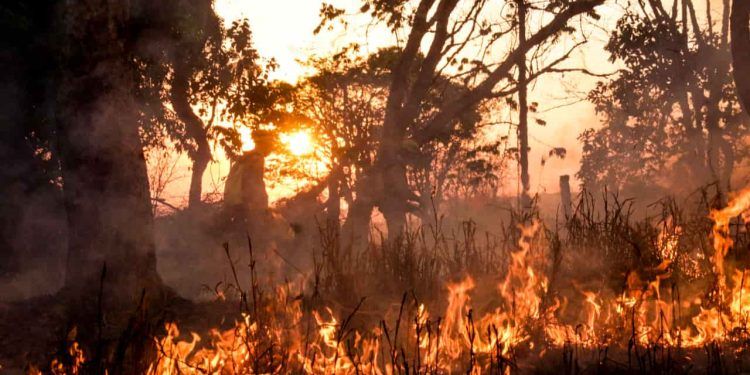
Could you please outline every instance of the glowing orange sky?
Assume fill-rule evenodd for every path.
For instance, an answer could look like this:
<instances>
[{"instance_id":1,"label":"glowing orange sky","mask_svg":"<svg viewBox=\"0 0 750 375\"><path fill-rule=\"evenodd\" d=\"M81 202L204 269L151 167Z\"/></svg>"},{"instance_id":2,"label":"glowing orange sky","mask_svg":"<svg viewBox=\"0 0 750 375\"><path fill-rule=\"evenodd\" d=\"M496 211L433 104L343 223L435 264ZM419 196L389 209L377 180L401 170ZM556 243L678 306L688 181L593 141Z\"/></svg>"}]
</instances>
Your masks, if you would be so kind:
<instances>
[{"instance_id":1,"label":"glowing orange sky","mask_svg":"<svg viewBox=\"0 0 750 375\"><path fill-rule=\"evenodd\" d=\"M263 58L275 58L280 68L273 74L273 78L294 82L307 72L302 62L311 54L326 55L347 44L357 42L363 46L363 53L372 52L383 46L393 44L395 38L384 30L365 29L366 19L353 17L347 30L336 29L313 36L313 29L319 24L319 12L322 0L215 0L216 12L228 22L245 17L249 20L254 36L254 41ZM574 175L578 169L582 149L576 137L585 129L600 126L591 105L586 102L580 102L538 115L549 124L544 127L533 125L530 130L530 146L531 184L533 192L556 192L558 188L558 177L563 174ZM569 75L564 77L554 76L538 81L530 94L530 101L539 102L542 109L556 106L570 100L570 93L574 91L580 97L591 89L597 79L575 75ZM594 30L591 34L591 41L585 48L581 48L572 58L573 63L601 72L609 72L614 69L606 60L606 55L601 51L607 35L604 31ZM228 171L228 162L215 154L217 162L211 165L205 176L205 191L217 184ZM565 147L568 152L565 160L548 160L545 166L541 167L541 160L548 152L551 147ZM612 5L606 5L599 10L603 17L602 23L612 25L617 16L619 7ZM182 182L169 189L168 199L180 201L186 194L188 183ZM347 8L351 14L356 14L358 1L339 1L328 1ZM515 193L515 169L508 175L513 181L506 181L506 193ZM285 193L271 192L272 196ZM573 180L573 189L578 183Z\"/></svg>"},{"instance_id":2,"label":"glowing orange sky","mask_svg":"<svg viewBox=\"0 0 750 375\"><path fill-rule=\"evenodd\" d=\"M313 36L312 32L319 22L319 10L323 0L281 0L267 1L245 0L217 0L215 6L218 13L228 21L247 16L253 29L256 46L264 56L276 58L280 65L276 78L293 81L306 72L300 61L312 54L325 54L351 42L363 43L366 52L393 43L394 38L382 30L365 33L363 25L358 25L355 18L346 32L339 29ZM585 128L598 127L598 121L594 115L592 106L587 103L580 103L539 115L549 124L545 127L534 126L530 129L531 165L532 186L537 190L557 191L559 174L575 175L580 161L580 145L576 138ZM564 77L551 77L538 83L529 100L539 102L542 108L556 106L566 101L560 99L568 94L564 90L575 90L579 95L588 91L596 80L578 75L571 75ZM608 72L613 69L601 51L606 34L602 32L592 32L592 42L573 58L577 63L586 66L590 69ZM568 154L565 160L550 160L541 168L541 159L549 150L550 146L567 148ZM602 22L611 24L616 16L618 7L606 4L600 11L605 17ZM338 6L345 6L351 14L355 14L359 1L328 1ZM515 183L508 183L509 187L514 187Z\"/></svg>"}]
</instances>

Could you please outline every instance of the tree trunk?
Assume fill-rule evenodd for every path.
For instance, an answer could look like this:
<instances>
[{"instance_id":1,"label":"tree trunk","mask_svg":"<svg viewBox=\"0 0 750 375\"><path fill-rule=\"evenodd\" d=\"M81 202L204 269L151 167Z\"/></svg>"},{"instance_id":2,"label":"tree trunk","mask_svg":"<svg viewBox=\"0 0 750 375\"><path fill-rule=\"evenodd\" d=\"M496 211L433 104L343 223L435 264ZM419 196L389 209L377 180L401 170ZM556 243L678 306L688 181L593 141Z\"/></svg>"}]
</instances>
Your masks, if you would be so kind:
<instances>
[{"instance_id":1,"label":"tree trunk","mask_svg":"<svg viewBox=\"0 0 750 375\"><path fill-rule=\"evenodd\" d=\"M521 187L521 207L524 211L530 209L531 201L529 196L530 186L528 154L529 153L528 138L528 114L527 91L527 77L526 54L524 53L520 55L518 63L519 74L518 79L519 117L518 131L519 145L519 156ZM518 11L519 33L519 46L526 45L526 20L527 6L524 0L517 0Z\"/></svg>"},{"instance_id":2,"label":"tree trunk","mask_svg":"<svg viewBox=\"0 0 750 375\"><path fill-rule=\"evenodd\" d=\"M572 199L570 185L570 179L569 175L561 175L559 178L559 182L561 201L564 217L566 223L572 216Z\"/></svg>"},{"instance_id":3,"label":"tree trunk","mask_svg":"<svg viewBox=\"0 0 750 375\"><path fill-rule=\"evenodd\" d=\"M405 139L407 123L413 121L413 117L405 117L402 109L399 104L400 98L392 93L388 100L383 126L383 131L375 165L375 169L379 175L378 193L378 200L377 204L383 214L387 224L388 238L393 239L402 233L406 221L407 203L409 188L406 177L406 165L401 154L402 150L402 144ZM390 90L397 93L407 90L405 81L398 82L395 78Z\"/></svg>"},{"instance_id":4,"label":"tree trunk","mask_svg":"<svg viewBox=\"0 0 750 375\"><path fill-rule=\"evenodd\" d=\"M29 198L27 194L35 186L30 186L29 177L38 172L34 167L34 154L26 138L25 117L25 108L29 105L26 93L27 82L23 81L24 73L22 60L10 53L0 54L0 65L3 69L0 84L0 157L4 164L0 171L0 276L5 276L20 271L19 266L21 256L18 238L19 228L23 217L24 205L28 203Z\"/></svg>"},{"instance_id":5,"label":"tree trunk","mask_svg":"<svg viewBox=\"0 0 750 375\"><path fill-rule=\"evenodd\" d=\"M341 209L341 197L340 193L341 173L339 166L334 166L328 181L328 199L326 204L327 218L327 225L335 225L338 229Z\"/></svg>"},{"instance_id":6,"label":"tree trunk","mask_svg":"<svg viewBox=\"0 0 750 375\"><path fill-rule=\"evenodd\" d=\"M341 235L342 242L345 247L349 247L356 250L360 250L366 247L369 241L370 227L370 221L373 209L375 205L375 196L379 195L377 191L373 191L373 185L377 190L378 182L373 180L377 177L365 175L360 181L357 181L355 190L356 198L348 207L346 220L342 226Z\"/></svg>"},{"instance_id":7,"label":"tree trunk","mask_svg":"<svg viewBox=\"0 0 750 375\"><path fill-rule=\"evenodd\" d=\"M746 0L734 0L732 5L731 18L731 46L733 65L733 71L738 95L746 112L750 113L750 3Z\"/></svg>"},{"instance_id":8,"label":"tree trunk","mask_svg":"<svg viewBox=\"0 0 750 375\"><path fill-rule=\"evenodd\" d=\"M706 101L706 115L705 119L708 136L707 165L712 179L717 183L721 192L725 193L722 172L721 164L719 156L720 152L722 132L719 126L719 120L720 110L718 101L714 98L720 93L713 88L709 92L710 97Z\"/></svg>"},{"instance_id":9,"label":"tree trunk","mask_svg":"<svg viewBox=\"0 0 750 375\"><path fill-rule=\"evenodd\" d=\"M63 58L63 78L58 107L60 154L69 237L65 287L72 295L87 298L102 287L101 293L109 302L132 307L142 289L154 285L161 285L156 271L155 248L153 237L153 222L145 160L139 135L133 77L127 55L118 36L102 31L102 24L110 26L109 30L116 30L119 25L111 25L128 12L114 3L72 4L66 6L65 25L67 53Z\"/></svg>"},{"instance_id":10,"label":"tree trunk","mask_svg":"<svg viewBox=\"0 0 750 375\"><path fill-rule=\"evenodd\" d=\"M189 102L189 81L191 74L191 70L185 57L178 54L178 58L175 59L174 66L174 77L171 90L171 101L178 118L182 121L185 126L187 135L192 139L195 145L195 149L188 153L193 162L190 186L189 191L189 207L192 208L198 207L202 202L202 182L203 176L212 157L205 127L200 117L195 114Z\"/></svg>"},{"instance_id":11,"label":"tree trunk","mask_svg":"<svg viewBox=\"0 0 750 375\"><path fill-rule=\"evenodd\" d=\"M380 200L379 207L386 221L388 234L388 238L392 240L401 235L405 229L407 208L407 196L408 186L406 180L406 166L398 157L395 161L391 158L386 156L385 160L389 160L383 168L383 193Z\"/></svg>"},{"instance_id":12,"label":"tree trunk","mask_svg":"<svg viewBox=\"0 0 750 375\"><path fill-rule=\"evenodd\" d=\"M37 266L36 256L52 257L58 255L51 252L59 246L44 240L46 236L54 237L62 247L65 240L48 224L51 219L57 219L60 214L56 209L61 197L53 182L57 178L56 155L51 152L52 159L46 160L46 153L51 150L49 145L54 121L50 108L54 100L53 90L57 81L57 67L50 63L56 56L47 45L52 35L54 4L37 4L30 6L24 2L10 2L0 7L20 21L7 23L0 26L0 32L14 37L5 39L0 55L0 160L4 161L0 172L0 277L23 270L23 261L32 258ZM32 222L44 224L45 234L29 238L23 234L25 216L33 215ZM42 200L42 212L28 213ZM39 250L39 253L30 254L28 250Z\"/></svg>"}]
</instances>

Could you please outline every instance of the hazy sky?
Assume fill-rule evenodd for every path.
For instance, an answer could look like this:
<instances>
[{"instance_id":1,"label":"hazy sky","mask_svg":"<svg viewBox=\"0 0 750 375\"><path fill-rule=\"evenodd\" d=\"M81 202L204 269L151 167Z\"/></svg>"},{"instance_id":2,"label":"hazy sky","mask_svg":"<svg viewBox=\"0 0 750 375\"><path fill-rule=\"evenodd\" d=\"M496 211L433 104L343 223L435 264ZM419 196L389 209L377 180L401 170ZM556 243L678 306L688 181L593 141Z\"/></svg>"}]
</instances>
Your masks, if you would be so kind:
<instances>
[{"instance_id":1,"label":"hazy sky","mask_svg":"<svg viewBox=\"0 0 750 375\"><path fill-rule=\"evenodd\" d=\"M313 36L313 31L319 22L319 12L322 0L215 0L216 11L228 22L245 17L250 21L256 47L265 58L275 58L279 65L275 78L293 81L306 72L302 62L311 54L325 55L353 41L362 44L365 52L373 51L385 45L392 44L395 38L383 29L366 29L364 20L359 25L356 17L350 19L350 27L346 31L339 29ZM533 120L530 130L530 157L532 190L554 192L558 190L558 177L563 174L575 175L579 165L582 150L577 138L584 129L600 126L591 105L584 101L540 114L547 123L545 127L536 125ZM537 82L528 100L539 102L542 110L560 105L571 101L570 92L575 91L583 95L591 89L596 79L575 74L570 74L563 77L556 75ZM593 31L588 46L579 50L572 58L572 62L598 72L609 72L613 70L602 50L603 43L607 36L605 31ZM554 159L541 166L541 158L548 153L551 147L565 147L568 152L565 160ZM618 8L610 4L599 10L604 17L603 24L612 24ZM220 163L207 173L206 179L216 183L217 176L226 173L226 163ZM352 13L356 13L358 1L331 1L338 6L347 6ZM515 192L516 181L507 181L510 192ZM573 180L573 188L577 188L577 181Z\"/></svg>"}]
</instances>

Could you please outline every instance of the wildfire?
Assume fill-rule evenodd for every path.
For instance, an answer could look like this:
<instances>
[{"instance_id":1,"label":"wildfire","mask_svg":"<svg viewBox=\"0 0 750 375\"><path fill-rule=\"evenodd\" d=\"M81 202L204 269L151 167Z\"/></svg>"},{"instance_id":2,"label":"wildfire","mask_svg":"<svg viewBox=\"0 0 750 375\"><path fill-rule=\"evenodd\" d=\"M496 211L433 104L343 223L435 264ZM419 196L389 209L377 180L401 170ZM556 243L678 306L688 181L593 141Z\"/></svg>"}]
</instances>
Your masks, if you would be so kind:
<instances>
[{"instance_id":1,"label":"wildfire","mask_svg":"<svg viewBox=\"0 0 750 375\"><path fill-rule=\"evenodd\" d=\"M630 345L691 348L734 339L739 332L748 332L750 310L750 284L746 270L732 270L730 279L726 280L725 256L733 244L729 236L729 222L750 207L750 190L744 190L722 210L712 210L714 263L717 286L715 303L709 304L697 297L681 303L669 289L660 284L669 277L681 229L661 233L657 239L663 262L644 274L632 271L627 275L627 286L619 297L609 298L590 290L580 291L581 308L580 323L563 324L559 315L568 301L550 295L546 270L549 255L537 250L536 241L545 241L540 223L519 227L521 235L515 251L511 252L507 270L496 287L492 307L478 313L472 307L472 294L479 282L470 276L446 285L445 309L435 315L423 303L413 306L411 324L403 324L401 332L384 321L373 328L363 330L351 327L351 316L344 318L331 307L304 313L300 299L289 299L290 289L278 288L274 299L260 312L244 314L232 330L213 330L207 340L192 332L189 339L181 339L176 323L165 324L165 336L154 340L160 356L149 367L149 374L246 374L284 372L293 369L310 374L399 373L409 365L420 373L453 373L465 370L467 362L472 373L481 373L484 368L496 368L507 374L519 349L541 353L550 348L578 347L595 348L618 342ZM69 353L75 358L73 370L67 370L53 362L53 373L75 373L86 358L74 342ZM686 325L681 310L696 304L701 305ZM198 345L204 339L209 345Z\"/></svg>"}]
</instances>

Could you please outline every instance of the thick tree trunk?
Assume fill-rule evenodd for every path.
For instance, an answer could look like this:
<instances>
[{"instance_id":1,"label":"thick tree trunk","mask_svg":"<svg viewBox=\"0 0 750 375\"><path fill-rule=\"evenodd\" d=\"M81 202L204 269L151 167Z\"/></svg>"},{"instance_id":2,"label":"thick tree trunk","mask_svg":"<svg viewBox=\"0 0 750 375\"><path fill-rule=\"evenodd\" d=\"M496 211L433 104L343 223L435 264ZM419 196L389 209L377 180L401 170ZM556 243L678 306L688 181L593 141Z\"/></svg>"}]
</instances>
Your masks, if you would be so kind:
<instances>
[{"instance_id":1,"label":"thick tree trunk","mask_svg":"<svg viewBox=\"0 0 750 375\"><path fill-rule=\"evenodd\" d=\"M406 218L407 198L408 185L406 179L406 166L401 154L406 128L406 123L411 119L403 118L398 96L393 93L401 92L407 89L405 81L398 81L394 80L386 111L380 145L378 151L378 157L374 168L380 177L378 193L379 197L377 204L384 216L387 223L388 237L392 239L399 235L403 230Z\"/></svg>"},{"instance_id":2,"label":"thick tree trunk","mask_svg":"<svg viewBox=\"0 0 750 375\"><path fill-rule=\"evenodd\" d=\"M59 191L52 183L56 176L56 159L47 160L37 147L47 146L43 151L52 151L43 141L48 141L54 122L49 110L54 98L52 94L56 81L57 67L50 63L56 55L46 46L52 35L54 4L48 3L32 5L16 1L0 6L8 14L12 14L20 22L7 22L0 26L0 33L13 36L0 42L0 114L0 159L3 163L0 173L0 276L22 271L23 261L36 256L53 257L52 249L58 247L44 240L49 235L64 247L64 239L47 224L60 215L56 203L60 200ZM45 233L30 238L23 235L24 221L28 222L35 205L40 205L41 212L34 212L31 222L45 224ZM28 252L37 250L41 252L32 254Z\"/></svg>"},{"instance_id":3,"label":"thick tree trunk","mask_svg":"<svg viewBox=\"0 0 750 375\"><path fill-rule=\"evenodd\" d=\"M378 194L377 189L377 178L373 176L364 176L361 181L357 181L355 192L356 198L348 207L346 219L342 227L341 234L342 244L347 247L357 250L363 250L367 245L369 240L371 216L375 203L375 198Z\"/></svg>"},{"instance_id":4,"label":"thick tree trunk","mask_svg":"<svg viewBox=\"0 0 750 375\"><path fill-rule=\"evenodd\" d=\"M108 286L113 287L116 295L133 297L145 286L157 280L153 236L153 226L145 162L135 120L130 112L132 104L126 93L119 90L98 90L83 81L99 81L91 77L79 77L66 81L71 90L64 108L61 149L65 200L68 214L69 252L66 270L66 287L76 291L84 291L99 284L100 272L106 263ZM87 97L91 104L85 104L78 100Z\"/></svg>"},{"instance_id":5,"label":"thick tree trunk","mask_svg":"<svg viewBox=\"0 0 750 375\"><path fill-rule=\"evenodd\" d=\"M153 222L145 161L139 134L132 76L127 56L116 37L100 28L109 25L105 30L115 30L112 24L128 13L115 3L71 4L66 6L66 37L67 53L64 57L62 89L59 96L60 150L69 238L65 288L74 296L89 297L102 286L102 294L113 303L132 306L143 288L161 284L156 271L155 248L153 238Z\"/></svg>"},{"instance_id":6,"label":"thick tree trunk","mask_svg":"<svg viewBox=\"0 0 750 375\"><path fill-rule=\"evenodd\" d=\"M379 203L379 207L387 223L388 238L392 240L401 235L405 229L407 208L407 193L409 188L406 179L406 168L405 164L399 157L393 158L385 156L383 170L383 182L382 195ZM389 151L395 153L398 151Z\"/></svg>"},{"instance_id":7,"label":"thick tree trunk","mask_svg":"<svg viewBox=\"0 0 750 375\"><path fill-rule=\"evenodd\" d=\"M189 79L191 75L191 70L186 59L178 57L174 63L174 77L171 90L171 101L176 114L185 126L187 135L192 139L195 145L195 150L191 151L189 155L193 162L190 186L189 191L189 207L192 208L198 207L202 202L202 182L203 176L211 159L211 152L207 137L207 133L202 120L194 112L189 101Z\"/></svg>"},{"instance_id":8,"label":"thick tree trunk","mask_svg":"<svg viewBox=\"0 0 750 375\"><path fill-rule=\"evenodd\" d=\"M28 203L27 193L33 187L28 184L28 177L35 173L33 151L27 141L24 120L24 108L28 105L26 101L25 84L21 78L23 74L19 68L23 64L11 53L0 55L0 67L3 67L0 85L0 158L4 164L0 171L0 277L19 271L20 253L17 238L25 204Z\"/></svg>"},{"instance_id":9,"label":"thick tree trunk","mask_svg":"<svg viewBox=\"0 0 750 375\"><path fill-rule=\"evenodd\" d=\"M440 6L438 12L441 24L439 33L435 35L430 50L424 60L413 87L410 87L409 76L419 54L421 40L429 30L428 14L435 0L420 1L415 13L412 27L406 44L393 70L385 112L382 134L375 167L379 180L378 199L377 203L387 222L389 238L394 238L400 234L406 221L408 186L406 180L406 165L400 154L407 127L417 119L422 101L428 90L435 73L434 69L440 58L441 43L446 36L447 18L455 4ZM370 202L362 202L362 210L366 209Z\"/></svg>"},{"instance_id":10,"label":"thick tree trunk","mask_svg":"<svg viewBox=\"0 0 750 375\"><path fill-rule=\"evenodd\" d=\"M732 5L731 18L731 49L732 53L734 77L737 89L737 93L746 112L750 113L750 2L746 0L734 0Z\"/></svg>"}]
</instances>

